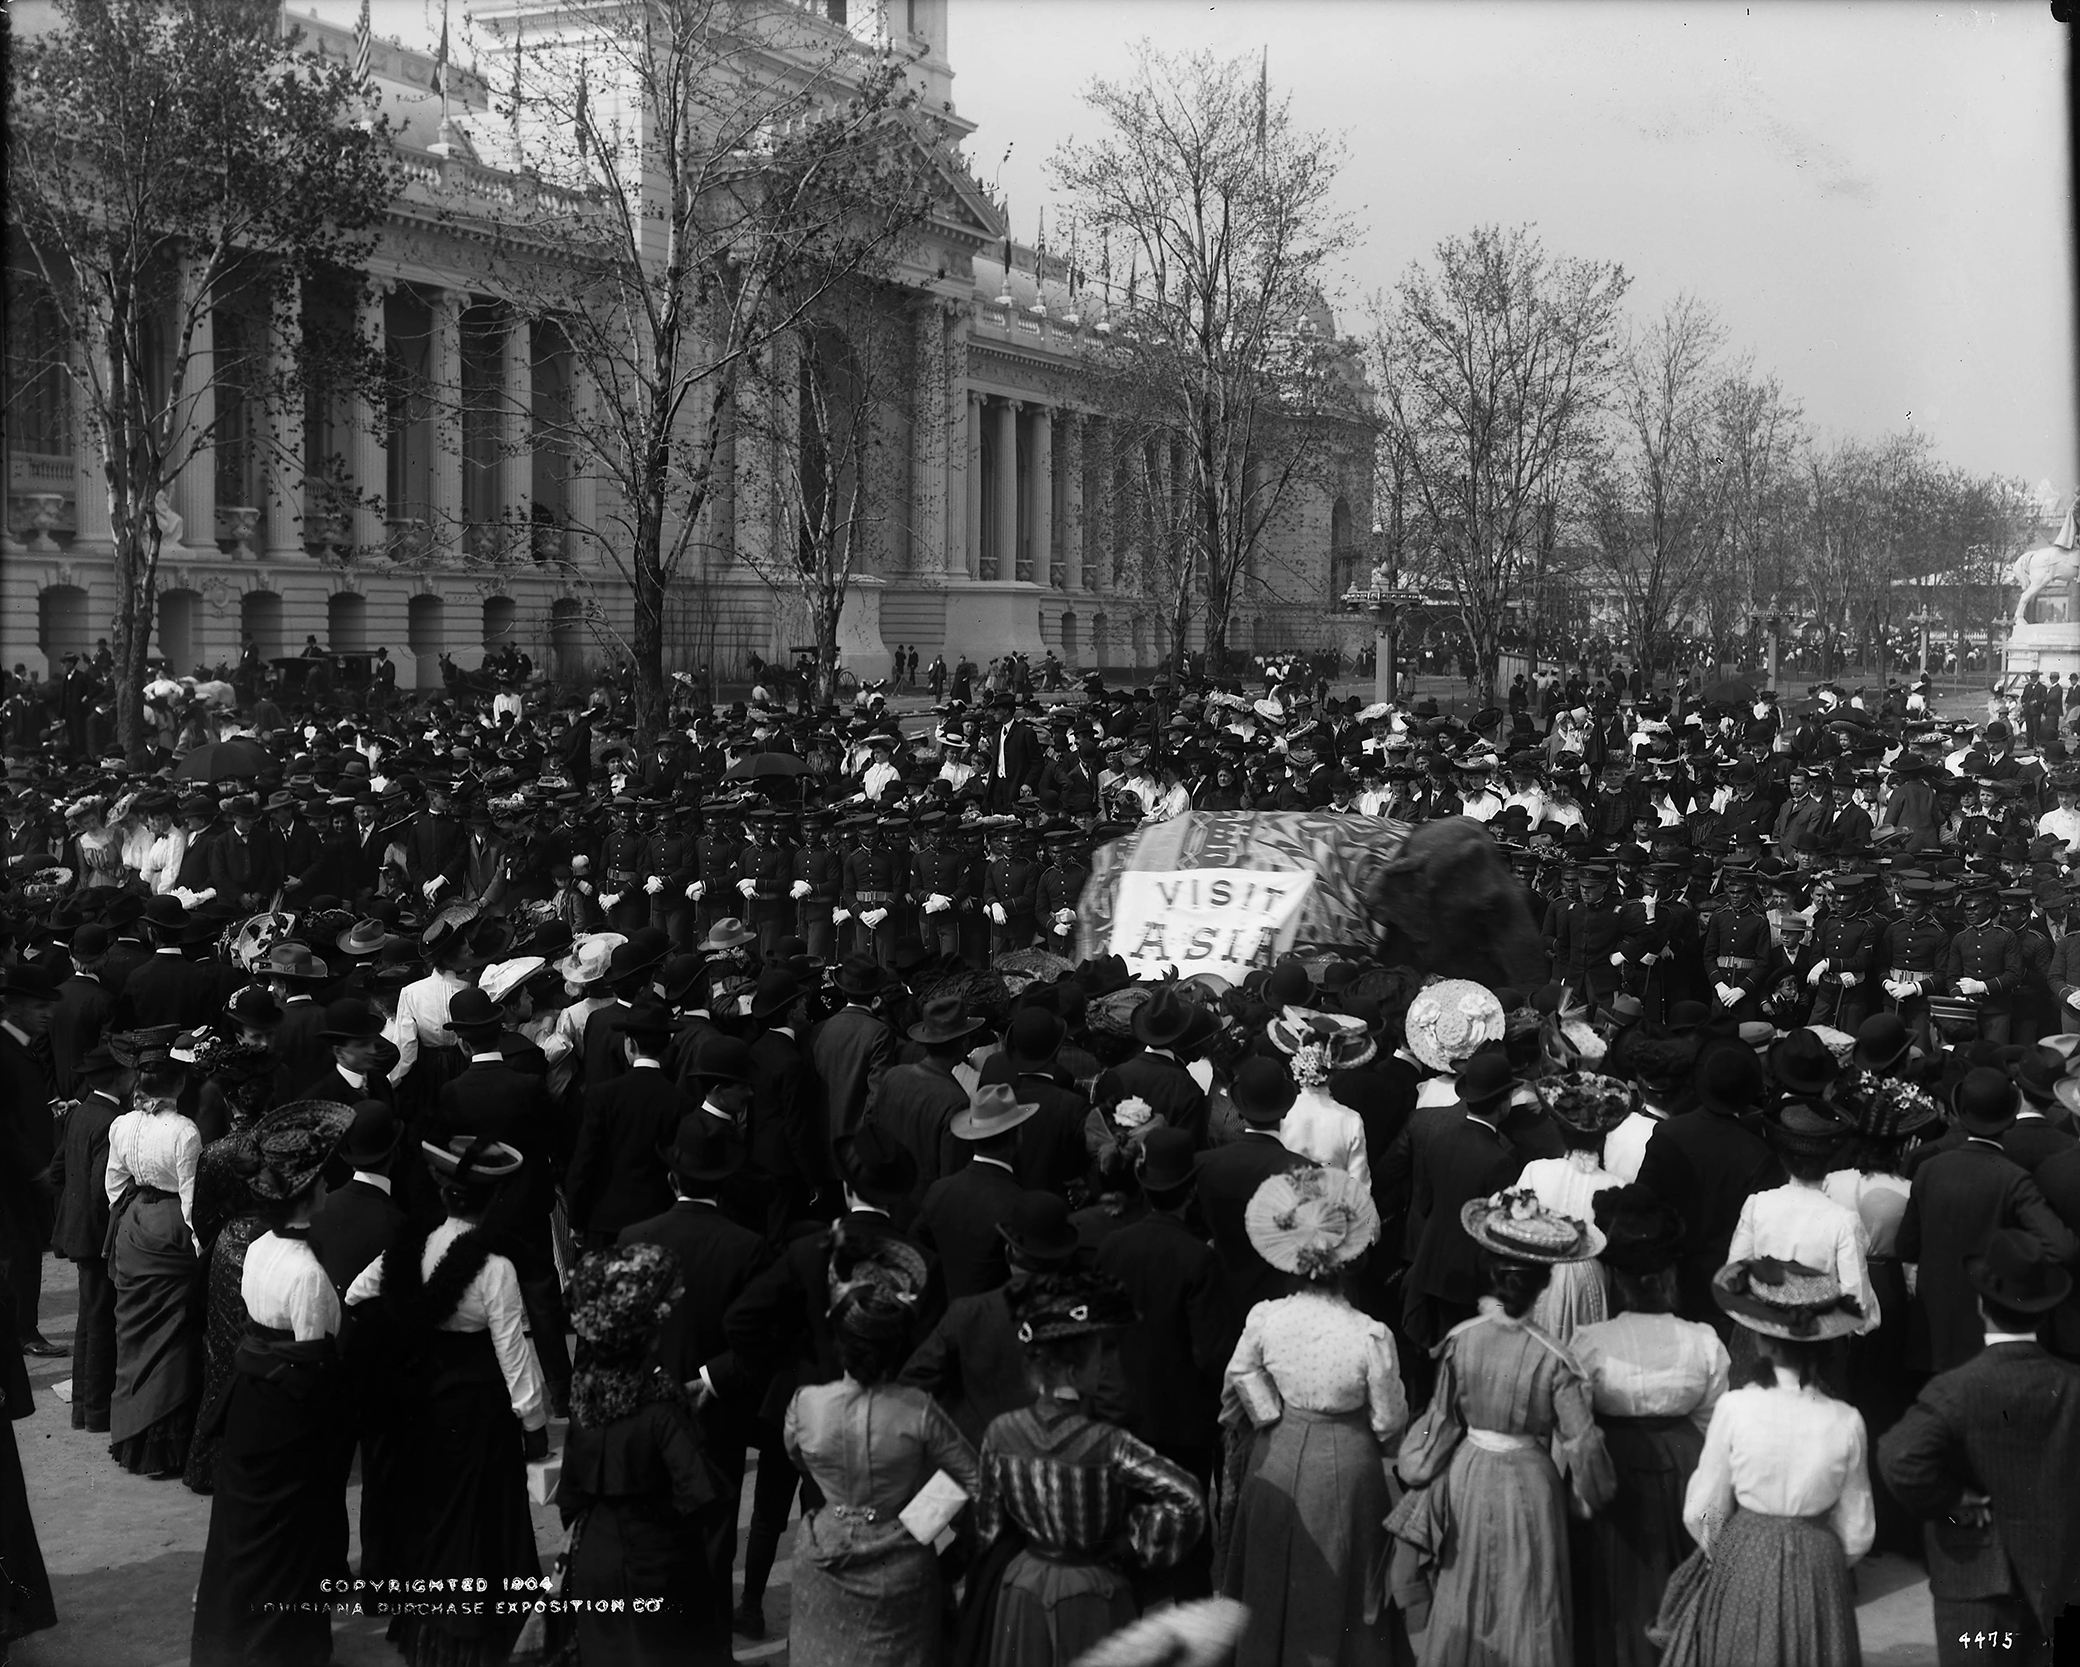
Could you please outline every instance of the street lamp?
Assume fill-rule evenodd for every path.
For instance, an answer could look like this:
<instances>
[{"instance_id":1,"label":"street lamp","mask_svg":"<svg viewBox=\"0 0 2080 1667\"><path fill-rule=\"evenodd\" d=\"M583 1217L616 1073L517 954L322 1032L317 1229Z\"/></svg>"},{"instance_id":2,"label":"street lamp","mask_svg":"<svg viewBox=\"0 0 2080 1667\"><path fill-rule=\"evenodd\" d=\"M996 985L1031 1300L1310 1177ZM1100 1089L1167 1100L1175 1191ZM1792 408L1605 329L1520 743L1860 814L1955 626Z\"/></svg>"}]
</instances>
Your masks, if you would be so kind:
<instances>
[{"instance_id":1,"label":"street lamp","mask_svg":"<svg viewBox=\"0 0 2080 1667\"><path fill-rule=\"evenodd\" d=\"M1398 618L1403 609L1420 605L1424 599L1420 591L1396 586L1389 568L1375 567L1366 583L1351 585L1341 599L1346 607L1370 613L1375 624L1376 653L1374 701L1379 702L1395 699L1398 686L1397 667Z\"/></svg>"}]
</instances>

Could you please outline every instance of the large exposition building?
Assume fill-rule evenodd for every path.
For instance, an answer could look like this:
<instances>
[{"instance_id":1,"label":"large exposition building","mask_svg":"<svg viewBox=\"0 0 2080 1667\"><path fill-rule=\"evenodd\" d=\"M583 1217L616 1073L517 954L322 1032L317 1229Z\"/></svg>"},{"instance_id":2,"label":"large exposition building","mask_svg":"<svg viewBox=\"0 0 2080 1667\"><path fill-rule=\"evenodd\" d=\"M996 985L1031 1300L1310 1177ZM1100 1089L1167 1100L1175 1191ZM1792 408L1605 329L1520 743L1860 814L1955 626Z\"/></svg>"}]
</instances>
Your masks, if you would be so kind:
<instances>
[{"instance_id":1,"label":"large exposition building","mask_svg":"<svg viewBox=\"0 0 2080 1667\"><path fill-rule=\"evenodd\" d=\"M171 496L180 546L163 551L153 647L177 674L235 660L249 638L266 657L295 653L309 636L341 653L389 646L404 685L434 686L442 653L465 668L507 641L568 676L622 653L631 613L628 589L594 539L613 522L605 485L531 432L585 393L560 337L486 288L460 242L543 185L495 164L508 117L483 79L453 75L442 99L432 57L377 40L369 64L398 133L407 182L383 229L356 325L430 394L381 409L314 388L288 413L220 376L213 415L221 442L184 469ZM877 677L896 645L975 658L1054 647L1071 665L1131 668L1162 658L1176 597L1158 594L1155 521L1116 510L1129 499L1127 460L1083 369L1105 326L1102 296L1069 292L1058 266L1008 242L1003 212L969 176L959 176L905 263L884 312L907 400L878 423L867 488L878 508L840 636L850 666ZM109 632L114 609L106 496L79 436L65 377L38 359L35 317L10 316L5 439L8 497L0 548L0 660L42 671ZM1353 646L1365 627L1337 610L1371 517L1371 449L1362 425L1337 427L1325 466L1292 491L1252 572L1229 642L1242 652ZM794 535L748 439L739 439L667 613L666 666L734 676L751 650L772 657L805 640L802 607L763 581L755 555ZM976 124L954 113L946 0L906 0L848 25L842 0L789 10L789 28L825 53L866 31L910 55L928 104L965 136ZM267 325L222 308L204 352L285 353ZM295 16L309 48L335 58L353 53L350 31ZM559 28L557 11L508 5L498 14L525 30ZM304 311L353 305L306 292Z\"/></svg>"}]
</instances>

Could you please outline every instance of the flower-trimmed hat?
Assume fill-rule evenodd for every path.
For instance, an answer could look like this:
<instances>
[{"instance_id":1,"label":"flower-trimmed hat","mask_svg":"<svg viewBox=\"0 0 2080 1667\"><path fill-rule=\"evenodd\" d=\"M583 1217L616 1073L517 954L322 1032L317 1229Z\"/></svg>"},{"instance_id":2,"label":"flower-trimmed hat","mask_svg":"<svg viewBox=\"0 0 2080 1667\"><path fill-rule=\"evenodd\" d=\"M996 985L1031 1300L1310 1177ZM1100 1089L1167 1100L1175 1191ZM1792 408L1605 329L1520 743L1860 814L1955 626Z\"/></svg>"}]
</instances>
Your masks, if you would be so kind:
<instances>
[{"instance_id":1,"label":"flower-trimmed hat","mask_svg":"<svg viewBox=\"0 0 2080 1667\"><path fill-rule=\"evenodd\" d=\"M1940 1120L1942 1113L1937 1100L1920 1086L1864 1069L1851 1069L1838 1076L1830 1085L1824 1102L1853 1126L1858 1134L1877 1140L1898 1140Z\"/></svg>"},{"instance_id":2,"label":"flower-trimmed hat","mask_svg":"<svg viewBox=\"0 0 2080 1667\"><path fill-rule=\"evenodd\" d=\"M1713 1278L1712 1293L1722 1310L1746 1328L1767 1335L1798 1341L1818 1341L1854 1333L1864 1316L1856 1297L1843 1292L1835 1276L1797 1262L1768 1257L1727 1263Z\"/></svg>"},{"instance_id":3,"label":"flower-trimmed hat","mask_svg":"<svg viewBox=\"0 0 2080 1667\"><path fill-rule=\"evenodd\" d=\"M1012 1297L1012 1308L1018 1341L1029 1346L1103 1333L1135 1324L1140 1317L1127 1290L1109 1277L1091 1269L1027 1277Z\"/></svg>"},{"instance_id":4,"label":"flower-trimmed hat","mask_svg":"<svg viewBox=\"0 0 2080 1667\"><path fill-rule=\"evenodd\" d=\"M1506 1259L1525 1262L1558 1263L1582 1261L1599 1255L1606 1244L1603 1232L1591 1224L1548 1210L1531 1188L1502 1191L1485 1199L1468 1200L1461 1208L1461 1224L1478 1245Z\"/></svg>"},{"instance_id":5,"label":"flower-trimmed hat","mask_svg":"<svg viewBox=\"0 0 2080 1667\"><path fill-rule=\"evenodd\" d=\"M1545 1110L1558 1121L1585 1134L1605 1133L1617 1126L1636 1108L1637 1096L1631 1084L1620 1078L1578 1070L1534 1081L1532 1086Z\"/></svg>"},{"instance_id":6,"label":"flower-trimmed hat","mask_svg":"<svg viewBox=\"0 0 2080 1667\"><path fill-rule=\"evenodd\" d=\"M1504 1013L1500 1002L1490 989L1469 980L1446 979L1422 989L1410 1003L1404 1022L1409 1049L1424 1065L1441 1072L1454 1072L1481 1046L1504 1038Z\"/></svg>"},{"instance_id":7,"label":"flower-trimmed hat","mask_svg":"<svg viewBox=\"0 0 2080 1667\"><path fill-rule=\"evenodd\" d=\"M633 1353L645 1346L684 1294L684 1279L677 1256L660 1244L636 1243L588 1253L579 1260L571 1275L570 1306L573 1328L580 1338L606 1353L621 1355Z\"/></svg>"},{"instance_id":8,"label":"flower-trimmed hat","mask_svg":"<svg viewBox=\"0 0 2080 1667\"><path fill-rule=\"evenodd\" d=\"M1331 1071L1354 1069L1371 1061L1377 1054L1377 1043L1363 1019L1289 1004L1279 1016L1269 1021L1266 1034L1274 1046L1292 1058L1294 1079L1304 1084L1320 1083Z\"/></svg>"},{"instance_id":9,"label":"flower-trimmed hat","mask_svg":"<svg viewBox=\"0 0 2080 1667\"><path fill-rule=\"evenodd\" d=\"M1606 1237L1599 1258L1607 1268L1637 1277L1660 1273L1674 1264L1687 1229L1682 1215L1654 1190L1635 1183L1602 1189L1591 1201L1596 1223Z\"/></svg>"},{"instance_id":10,"label":"flower-trimmed hat","mask_svg":"<svg viewBox=\"0 0 2080 1667\"><path fill-rule=\"evenodd\" d=\"M290 1201L306 1191L339 1146L355 1117L351 1106L320 1098L289 1103L262 1116L248 1132L240 1168L250 1167L245 1176L248 1187L259 1199L278 1203Z\"/></svg>"},{"instance_id":11,"label":"flower-trimmed hat","mask_svg":"<svg viewBox=\"0 0 2080 1667\"><path fill-rule=\"evenodd\" d=\"M1309 1167L1270 1176L1259 1186L1245 1207L1244 1226L1252 1245L1265 1260L1281 1272L1317 1279L1355 1260L1376 1241L1381 1225L1370 1190L1341 1169Z\"/></svg>"}]
</instances>

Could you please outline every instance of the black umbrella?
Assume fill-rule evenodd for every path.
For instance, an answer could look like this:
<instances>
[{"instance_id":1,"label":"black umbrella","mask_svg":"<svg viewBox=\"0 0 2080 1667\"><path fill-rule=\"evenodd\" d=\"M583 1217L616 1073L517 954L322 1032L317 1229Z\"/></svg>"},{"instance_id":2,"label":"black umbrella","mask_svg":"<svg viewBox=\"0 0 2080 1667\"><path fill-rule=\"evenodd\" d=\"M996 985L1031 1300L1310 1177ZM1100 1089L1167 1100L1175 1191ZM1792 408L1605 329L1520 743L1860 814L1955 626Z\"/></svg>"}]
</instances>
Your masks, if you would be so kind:
<instances>
[{"instance_id":1,"label":"black umbrella","mask_svg":"<svg viewBox=\"0 0 2080 1667\"><path fill-rule=\"evenodd\" d=\"M183 757L175 771L175 780L214 782L235 778L246 779L257 777L273 767L273 756L255 739L241 736L195 748Z\"/></svg>"},{"instance_id":2,"label":"black umbrella","mask_svg":"<svg viewBox=\"0 0 2080 1667\"><path fill-rule=\"evenodd\" d=\"M1750 705L1755 699L1755 690L1747 681L1737 678L1726 678L1708 687L1703 692L1703 699L1707 704Z\"/></svg>"},{"instance_id":3,"label":"black umbrella","mask_svg":"<svg viewBox=\"0 0 2080 1667\"><path fill-rule=\"evenodd\" d=\"M729 766L722 779L736 781L776 778L797 778L811 773L809 765L795 754L773 751L762 751L744 756Z\"/></svg>"}]
</instances>

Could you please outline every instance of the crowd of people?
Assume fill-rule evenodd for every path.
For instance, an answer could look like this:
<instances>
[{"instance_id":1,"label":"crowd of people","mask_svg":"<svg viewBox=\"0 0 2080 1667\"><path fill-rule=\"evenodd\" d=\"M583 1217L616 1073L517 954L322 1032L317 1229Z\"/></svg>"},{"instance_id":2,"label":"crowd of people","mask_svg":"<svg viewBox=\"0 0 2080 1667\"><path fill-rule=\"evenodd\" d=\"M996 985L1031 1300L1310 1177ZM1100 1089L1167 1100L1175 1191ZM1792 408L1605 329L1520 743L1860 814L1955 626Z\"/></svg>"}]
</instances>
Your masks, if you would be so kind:
<instances>
[{"instance_id":1,"label":"crowd of people","mask_svg":"<svg viewBox=\"0 0 2080 1667\"><path fill-rule=\"evenodd\" d=\"M1016 687L920 712L698 708L643 738L615 688L548 711L464 694L360 718L297 700L263 739L243 706L195 746L108 758L75 745L64 714L9 755L0 950L0 1298L27 1355L71 1354L70 1417L123 1472L210 1496L191 1640L196 1664L326 1662L337 1593L390 1615L389 1638L412 1667L491 1667L524 1648L600 1662L722 1662L773 1627L765 1596L792 1523L789 1659L820 1663L1636 1664L1836 1667L1859 1659L1853 1566L1876 1549L1927 1566L1941 1660L2046 1662L2062 1607L2080 1599L2080 1240L2080 780L2058 739L2019 751L2009 726L1860 708L1843 692L1669 705L1612 683L1545 718L1211 683L1110 691L1097 682L1047 709ZM1219 811L1482 822L1543 949L1542 964L1489 985L1382 961L1373 944L1299 945L1242 978L1135 979L1078 912L1096 851L1145 823ZM12 1435L0 1447L0 1639L59 1624ZM69 1262L79 1310L69 1351L41 1330L47 1259ZM50 1414L6 1353L7 1419ZM529 1496L557 1505L561 1544L538 1548ZM534 1617L498 1599L541 1580L559 1601ZM348 1491L358 1473L360 1562L349 1568Z\"/></svg>"}]
</instances>

